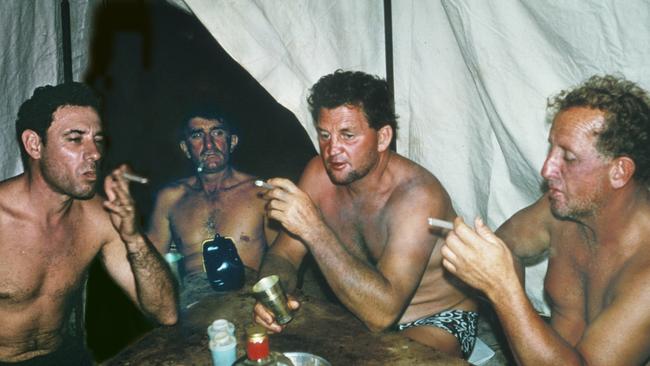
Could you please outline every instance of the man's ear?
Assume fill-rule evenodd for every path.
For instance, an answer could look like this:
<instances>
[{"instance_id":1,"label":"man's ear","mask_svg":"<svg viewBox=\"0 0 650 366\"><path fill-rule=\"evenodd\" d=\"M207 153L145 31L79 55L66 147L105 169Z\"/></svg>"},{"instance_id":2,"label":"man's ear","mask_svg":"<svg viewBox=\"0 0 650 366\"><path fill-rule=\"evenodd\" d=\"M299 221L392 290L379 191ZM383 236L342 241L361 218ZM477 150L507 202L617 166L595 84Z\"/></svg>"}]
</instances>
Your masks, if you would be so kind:
<instances>
[{"instance_id":1,"label":"man's ear","mask_svg":"<svg viewBox=\"0 0 650 366\"><path fill-rule=\"evenodd\" d=\"M185 141L181 141L179 145L181 149L184 153L187 158L190 159L191 159L191 157L187 146Z\"/></svg>"},{"instance_id":2,"label":"man's ear","mask_svg":"<svg viewBox=\"0 0 650 366\"><path fill-rule=\"evenodd\" d=\"M234 151L236 146L237 146L238 142L238 136L233 134L233 135L230 136L230 144L229 151L232 152Z\"/></svg>"},{"instance_id":3,"label":"man's ear","mask_svg":"<svg viewBox=\"0 0 650 366\"><path fill-rule=\"evenodd\" d=\"M610 169L609 173L610 183L613 188L616 189L624 187L632 178L634 174L636 167L634 161L628 157L624 156L613 159Z\"/></svg>"},{"instance_id":4,"label":"man's ear","mask_svg":"<svg viewBox=\"0 0 650 366\"><path fill-rule=\"evenodd\" d=\"M43 146L41 138L34 130L27 129L22 132L21 139L27 153L31 158L36 159L40 159L42 155L42 146Z\"/></svg>"},{"instance_id":5,"label":"man's ear","mask_svg":"<svg viewBox=\"0 0 650 366\"><path fill-rule=\"evenodd\" d=\"M382 152L389 148L393 135L393 130L391 126L389 125L385 125L378 130L378 152Z\"/></svg>"}]
</instances>

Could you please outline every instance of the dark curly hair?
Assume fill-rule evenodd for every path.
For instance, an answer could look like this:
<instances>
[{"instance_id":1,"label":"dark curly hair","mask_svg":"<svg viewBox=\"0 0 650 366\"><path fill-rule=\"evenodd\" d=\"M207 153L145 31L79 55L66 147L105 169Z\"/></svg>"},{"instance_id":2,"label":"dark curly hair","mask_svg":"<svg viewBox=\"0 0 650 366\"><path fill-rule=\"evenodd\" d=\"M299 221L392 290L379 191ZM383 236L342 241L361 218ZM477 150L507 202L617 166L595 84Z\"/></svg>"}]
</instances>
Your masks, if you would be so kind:
<instances>
[{"instance_id":1,"label":"dark curly hair","mask_svg":"<svg viewBox=\"0 0 650 366\"><path fill-rule=\"evenodd\" d=\"M99 100L91 89L84 84L76 82L70 82L54 86L50 85L38 87L34 90L32 97L25 101L20 107L17 115L16 126L16 135L21 151L21 156L24 166L27 167L28 155L22 143L21 134L26 130L32 130L38 134L44 145L46 142L47 131L51 124L54 114L61 106L76 106L91 107L99 113L100 107Z\"/></svg>"},{"instance_id":2,"label":"dark curly hair","mask_svg":"<svg viewBox=\"0 0 650 366\"><path fill-rule=\"evenodd\" d=\"M395 139L397 131L397 116L395 112L392 96L386 81L376 76L357 71L344 71L339 69L333 73L322 77L313 86L307 99L314 122L317 121L321 108L332 109L344 105L352 105L362 108L371 128L377 130L386 125L391 125Z\"/></svg>"},{"instance_id":3,"label":"dark curly hair","mask_svg":"<svg viewBox=\"0 0 650 366\"><path fill-rule=\"evenodd\" d=\"M580 85L571 90L565 90L549 100L548 106L557 113L573 107L585 107L603 111L605 115L605 127L598 135L596 147L599 152L605 156L613 158L627 156L635 162L636 168L633 178L650 188L650 98L647 92L636 84L623 78L610 75L600 76L596 74Z\"/></svg>"}]
</instances>

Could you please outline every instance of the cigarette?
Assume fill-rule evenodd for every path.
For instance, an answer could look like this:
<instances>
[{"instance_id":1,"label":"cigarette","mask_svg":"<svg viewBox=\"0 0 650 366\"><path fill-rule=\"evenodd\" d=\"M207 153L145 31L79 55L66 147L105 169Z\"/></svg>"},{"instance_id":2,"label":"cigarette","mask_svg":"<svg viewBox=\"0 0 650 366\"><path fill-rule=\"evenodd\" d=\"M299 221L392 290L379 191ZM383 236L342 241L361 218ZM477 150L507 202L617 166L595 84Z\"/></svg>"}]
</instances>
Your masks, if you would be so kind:
<instances>
[{"instance_id":1,"label":"cigarette","mask_svg":"<svg viewBox=\"0 0 650 366\"><path fill-rule=\"evenodd\" d=\"M200 163L199 164L196 169L197 173L201 173L203 170L203 164L202 162Z\"/></svg>"},{"instance_id":2,"label":"cigarette","mask_svg":"<svg viewBox=\"0 0 650 366\"><path fill-rule=\"evenodd\" d=\"M126 172L125 171L122 175L124 179L134 182L142 184L146 184L148 183L148 179L144 177L138 176L138 175Z\"/></svg>"},{"instance_id":3,"label":"cigarette","mask_svg":"<svg viewBox=\"0 0 650 366\"><path fill-rule=\"evenodd\" d=\"M454 227L452 222L447 221L429 217L428 219L428 223L429 225L434 227L438 227L449 230L453 230Z\"/></svg>"},{"instance_id":4,"label":"cigarette","mask_svg":"<svg viewBox=\"0 0 650 366\"><path fill-rule=\"evenodd\" d=\"M272 189L275 187L267 183L262 180L257 180L253 183L257 186L260 187L267 189Z\"/></svg>"}]
</instances>

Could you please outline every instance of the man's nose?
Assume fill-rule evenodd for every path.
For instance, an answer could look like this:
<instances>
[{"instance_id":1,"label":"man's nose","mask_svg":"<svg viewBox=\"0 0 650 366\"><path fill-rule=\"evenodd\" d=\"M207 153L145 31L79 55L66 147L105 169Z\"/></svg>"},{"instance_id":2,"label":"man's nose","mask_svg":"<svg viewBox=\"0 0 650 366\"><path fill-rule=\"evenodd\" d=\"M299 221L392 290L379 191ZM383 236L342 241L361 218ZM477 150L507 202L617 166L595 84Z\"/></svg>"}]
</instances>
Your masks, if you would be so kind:
<instances>
[{"instance_id":1,"label":"man's nose","mask_svg":"<svg viewBox=\"0 0 650 366\"><path fill-rule=\"evenodd\" d=\"M101 159L102 155L102 150L100 146L99 147L97 142L94 141L87 144L86 145L85 158L94 161Z\"/></svg>"},{"instance_id":2,"label":"man's nose","mask_svg":"<svg viewBox=\"0 0 650 366\"><path fill-rule=\"evenodd\" d=\"M331 136L329 140L327 142L327 150L329 154L330 155L334 155L338 154L341 150L341 143L339 139L335 136Z\"/></svg>"},{"instance_id":3,"label":"man's nose","mask_svg":"<svg viewBox=\"0 0 650 366\"><path fill-rule=\"evenodd\" d=\"M205 149L211 149L213 148L215 144L211 135L209 134L205 134L203 140Z\"/></svg>"},{"instance_id":4,"label":"man's nose","mask_svg":"<svg viewBox=\"0 0 650 366\"><path fill-rule=\"evenodd\" d=\"M556 175L558 171L558 157L554 155L552 151L550 151L547 156L542 167L541 172L541 176L545 179L549 179Z\"/></svg>"}]
</instances>

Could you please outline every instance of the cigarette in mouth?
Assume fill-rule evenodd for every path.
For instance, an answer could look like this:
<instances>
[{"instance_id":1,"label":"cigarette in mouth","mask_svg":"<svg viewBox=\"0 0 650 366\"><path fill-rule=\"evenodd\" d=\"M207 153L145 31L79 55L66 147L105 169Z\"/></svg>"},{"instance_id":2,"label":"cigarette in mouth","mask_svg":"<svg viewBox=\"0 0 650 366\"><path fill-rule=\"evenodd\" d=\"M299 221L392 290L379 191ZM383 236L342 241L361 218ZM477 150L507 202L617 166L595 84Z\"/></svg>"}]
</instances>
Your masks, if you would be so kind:
<instances>
[{"instance_id":1,"label":"cigarette in mouth","mask_svg":"<svg viewBox=\"0 0 650 366\"><path fill-rule=\"evenodd\" d=\"M138 175L126 172L125 171L122 175L124 179L134 182L142 184L146 184L148 183L148 179L144 177L138 176Z\"/></svg>"},{"instance_id":2,"label":"cigarette in mouth","mask_svg":"<svg viewBox=\"0 0 650 366\"><path fill-rule=\"evenodd\" d=\"M257 180L253 183L257 186L260 187L267 189L272 189L275 187L267 183L262 180Z\"/></svg>"},{"instance_id":3,"label":"cigarette in mouth","mask_svg":"<svg viewBox=\"0 0 650 366\"><path fill-rule=\"evenodd\" d=\"M453 230L454 227L452 222L447 221L429 217L428 219L428 223L430 226L437 227L449 230Z\"/></svg>"}]
</instances>

